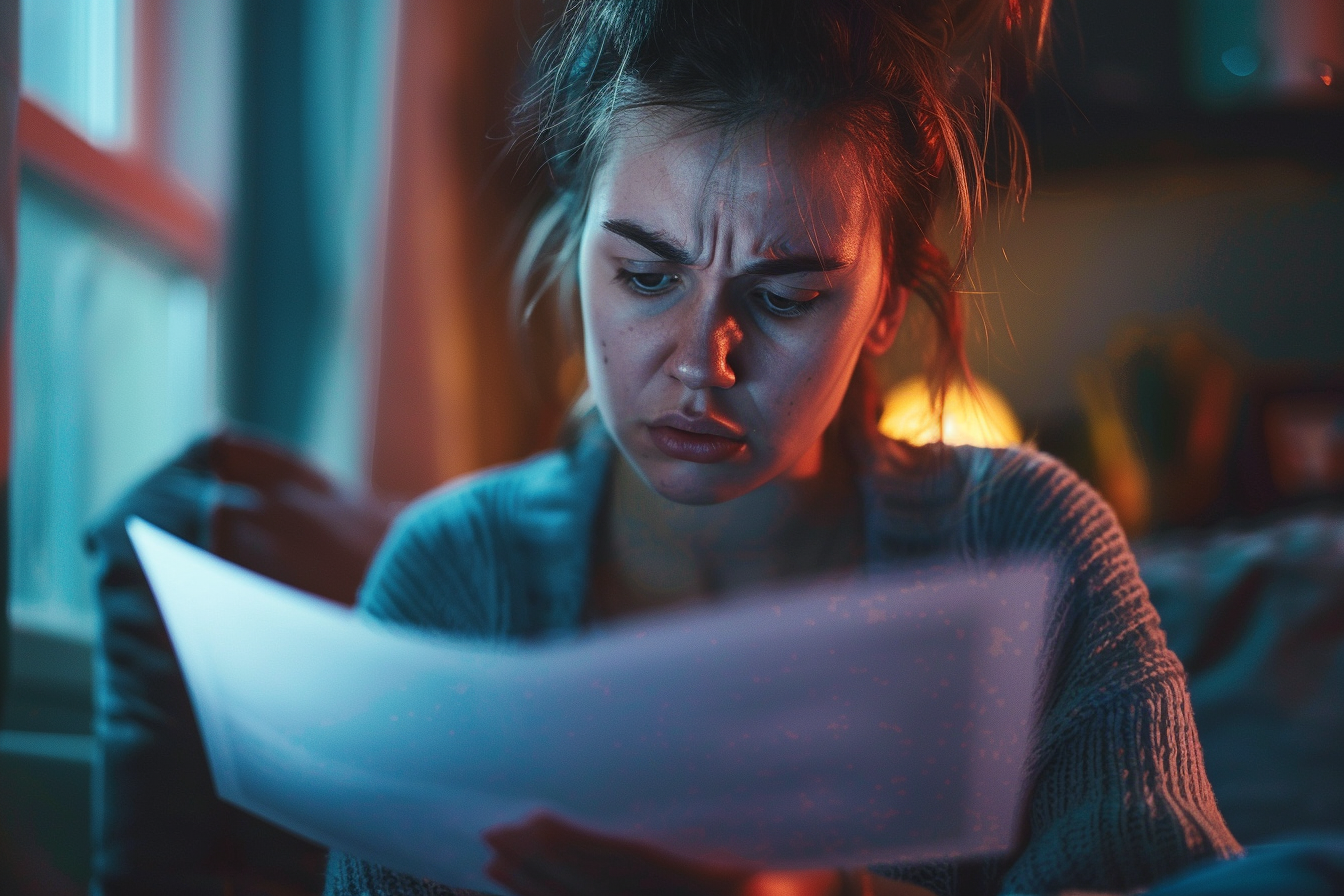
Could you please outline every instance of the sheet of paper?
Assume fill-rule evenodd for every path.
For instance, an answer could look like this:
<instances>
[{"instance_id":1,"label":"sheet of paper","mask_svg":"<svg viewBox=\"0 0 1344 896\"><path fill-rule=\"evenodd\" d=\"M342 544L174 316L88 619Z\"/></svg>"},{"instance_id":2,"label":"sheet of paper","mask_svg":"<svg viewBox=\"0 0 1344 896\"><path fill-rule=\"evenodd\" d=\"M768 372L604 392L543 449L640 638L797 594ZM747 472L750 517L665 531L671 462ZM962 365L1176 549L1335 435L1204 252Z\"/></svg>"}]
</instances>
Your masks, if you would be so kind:
<instances>
[{"instance_id":1,"label":"sheet of paper","mask_svg":"<svg viewBox=\"0 0 1344 896\"><path fill-rule=\"evenodd\" d=\"M689 856L737 859L772 867L834 867L996 853L1010 848L1018 821L1038 680L1048 572L1039 568L874 577L751 596L552 641L501 645L389 627L233 566L135 519L129 531L163 613L191 693L219 795L230 802L331 847L452 885L499 891L481 872L489 856L481 832L545 809L597 831L646 841Z\"/></svg>"}]
</instances>

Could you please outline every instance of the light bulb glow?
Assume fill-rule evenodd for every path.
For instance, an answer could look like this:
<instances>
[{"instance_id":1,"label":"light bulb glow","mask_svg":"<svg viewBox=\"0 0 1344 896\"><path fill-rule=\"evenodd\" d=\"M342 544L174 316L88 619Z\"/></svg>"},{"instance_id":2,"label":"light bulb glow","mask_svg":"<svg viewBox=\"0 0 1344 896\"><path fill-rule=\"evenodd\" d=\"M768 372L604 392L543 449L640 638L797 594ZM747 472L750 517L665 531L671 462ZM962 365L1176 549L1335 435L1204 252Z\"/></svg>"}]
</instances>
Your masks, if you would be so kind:
<instances>
[{"instance_id":1,"label":"light bulb glow","mask_svg":"<svg viewBox=\"0 0 1344 896\"><path fill-rule=\"evenodd\" d=\"M886 394L879 430L888 437L917 445L940 441L952 445L973 445L985 447L1004 447L1022 442L1021 427L1005 398L994 388L983 382L977 382L974 391L959 380L950 386L945 397L941 422L935 414L928 385L923 377L911 377L891 388Z\"/></svg>"}]
</instances>

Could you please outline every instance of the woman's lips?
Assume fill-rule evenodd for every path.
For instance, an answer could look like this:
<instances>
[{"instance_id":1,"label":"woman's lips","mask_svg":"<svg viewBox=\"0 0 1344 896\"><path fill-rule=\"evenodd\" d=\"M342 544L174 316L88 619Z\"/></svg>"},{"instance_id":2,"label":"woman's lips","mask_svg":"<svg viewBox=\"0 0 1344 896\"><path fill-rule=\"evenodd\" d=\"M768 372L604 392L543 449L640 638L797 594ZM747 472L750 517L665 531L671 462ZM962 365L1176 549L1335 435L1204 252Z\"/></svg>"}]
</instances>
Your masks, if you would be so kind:
<instances>
[{"instance_id":1,"label":"woman's lips","mask_svg":"<svg viewBox=\"0 0 1344 896\"><path fill-rule=\"evenodd\" d=\"M694 432L666 425L651 425L648 430L655 446L666 455L674 459L706 464L718 463L730 460L742 452L746 446L745 441L718 435Z\"/></svg>"}]
</instances>

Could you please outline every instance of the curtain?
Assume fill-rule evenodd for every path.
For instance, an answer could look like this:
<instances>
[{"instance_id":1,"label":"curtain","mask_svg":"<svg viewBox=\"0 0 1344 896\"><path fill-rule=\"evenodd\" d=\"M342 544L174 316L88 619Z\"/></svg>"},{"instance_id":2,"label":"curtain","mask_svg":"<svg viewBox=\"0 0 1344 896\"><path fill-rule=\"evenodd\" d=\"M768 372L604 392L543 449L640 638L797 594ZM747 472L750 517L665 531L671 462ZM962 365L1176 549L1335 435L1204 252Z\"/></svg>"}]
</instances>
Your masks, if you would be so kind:
<instances>
[{"instance_id":1,"label":"curtain","mask_svg":"<svg viewBox=\"0 0 1344 896\"><path fill-rule=\"evenodd\" d=\"M374 485L386 494L408 498L461 473L521 456L545 443L545 411L521 370L508 319L507 284L520 213L530 188L528 168L515 159L503 159L508 113L526 57L528 38L540 20L541 0L453 2L406 0L402 3L382 310L377 352L371 473Z\"/></svg>"},{"instance_id":2,"label":"curtain","mask_svg":"<svg viewBox=\"0 0 1344 896\"><path fill-rule=\"evenodd\" d=\"M8 497L11 402L11 350L13 295L15 276L15 230L18 183L17 119L19 98L18 31L18 0L0 0L0 718L2 718L9 668L8 648L9 536Z\"/></svg>"},{"instance_id":3,"label":"curtain","mask_svg":"<svg viewBox=\"0 0 1344 896\"><path fill-rule=\"evenodd\" d=\"M226 299L222 309L224 408L231 418L306 453L338 478L354 485L367 478L367 373L377 282L386 133L397 7L391 0L294 0L242 0L240 14L241 70L238 163Z\"/></svg>"}]
</instances>

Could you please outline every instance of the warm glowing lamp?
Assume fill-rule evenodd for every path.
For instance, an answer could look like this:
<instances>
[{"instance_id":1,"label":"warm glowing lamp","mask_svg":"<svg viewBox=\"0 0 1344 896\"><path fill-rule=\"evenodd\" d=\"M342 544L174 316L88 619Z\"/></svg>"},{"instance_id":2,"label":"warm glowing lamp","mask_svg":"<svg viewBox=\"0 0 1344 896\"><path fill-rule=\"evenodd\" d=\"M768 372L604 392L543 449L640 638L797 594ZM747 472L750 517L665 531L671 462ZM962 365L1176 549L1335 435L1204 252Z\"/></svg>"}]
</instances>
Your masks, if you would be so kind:
<instances>
[{"instance_id":1,"label":"warm glowing lamp","mask_svg":"<svg viewBox=\"0 0 1344 896\"><path fill-rule=\"evenodd\" d=\"M941 422L936 414L926 379L917 376L901 381L886 393L879 430L889 437L918 445L939 441L954 445L973 445L987 447L1004 447L1022 442L1021 428L1008 403L998 390L979 380L973 389L959 380L950 385L945 396Z\"/></svg>"}]
</instances>

